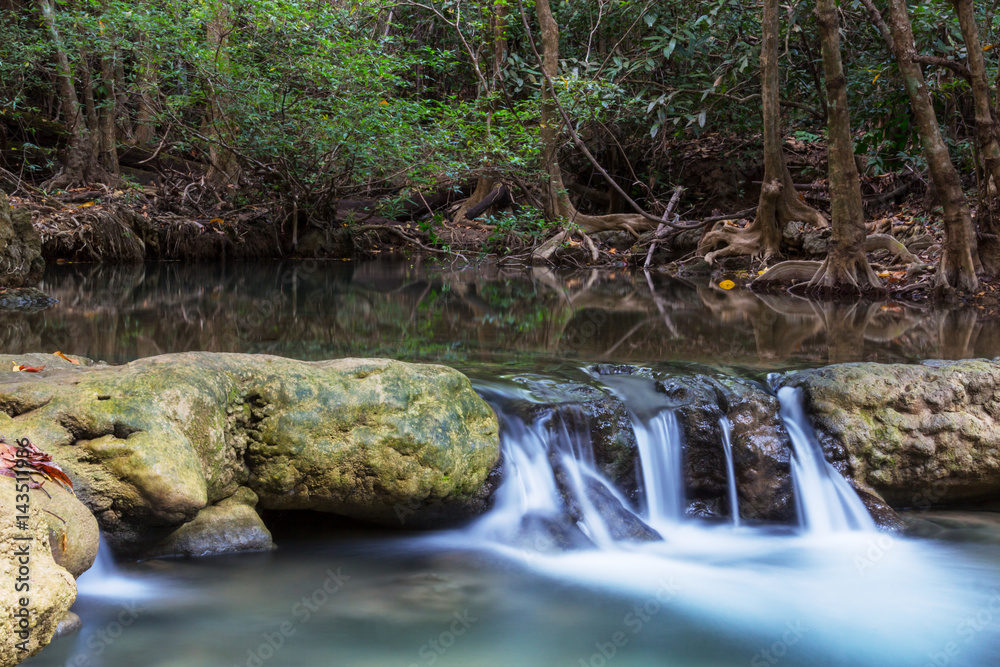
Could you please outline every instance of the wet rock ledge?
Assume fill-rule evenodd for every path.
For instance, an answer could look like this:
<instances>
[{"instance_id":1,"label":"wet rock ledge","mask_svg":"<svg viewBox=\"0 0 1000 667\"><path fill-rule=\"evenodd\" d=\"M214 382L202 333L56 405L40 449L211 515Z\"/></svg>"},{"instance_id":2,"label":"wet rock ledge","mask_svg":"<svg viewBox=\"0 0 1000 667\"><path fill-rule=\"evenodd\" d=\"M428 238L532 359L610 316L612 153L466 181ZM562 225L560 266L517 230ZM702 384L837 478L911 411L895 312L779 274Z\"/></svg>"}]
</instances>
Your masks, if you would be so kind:
<instances>
[{"instance_id":1,"label":"wet rock ledge","mask_svg":"<svg viewBox=\"0 0 1000 667\"><path fill-rule=\"evenodd\" d=\"M384 525L422 527L441 525L481 513L490 488L487 479L499 459L497 417L462 374L447 367L374 359L304 362L264 355L184 353L142 359L123 366L66 362L52 355L0 355L0 432L10 437L27 437L48 452L73 480L77 496L93 512L113 549L122 556L199 555L272 548L270 536L257 510L314 510ZM11 372L14 363L46 367L42 372Z\"/></svg>"},{"instance_id":2,"label":"wet rock ledge","mask_svg":"<svg viewBox=\"0 0 1000 667\"><path fill-rule=\"evenodd\" d=\"M881 495L892 507L921 509L996 500L1000 491L1000 358L992 360L932 361L912 365L867 363L843 364L789 374L781 382L802 388L806 409L828 459L859 486Z\"/></svg>"}]
</instances>

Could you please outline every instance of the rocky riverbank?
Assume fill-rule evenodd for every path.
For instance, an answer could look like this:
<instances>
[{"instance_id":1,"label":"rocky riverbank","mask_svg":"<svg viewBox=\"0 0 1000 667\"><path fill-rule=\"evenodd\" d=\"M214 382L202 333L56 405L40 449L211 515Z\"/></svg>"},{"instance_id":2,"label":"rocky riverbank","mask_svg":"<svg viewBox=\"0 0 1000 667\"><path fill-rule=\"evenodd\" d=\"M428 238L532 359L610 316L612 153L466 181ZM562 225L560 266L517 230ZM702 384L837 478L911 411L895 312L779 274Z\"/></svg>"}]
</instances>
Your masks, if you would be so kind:
<instances>
[{"instance_id":1,"label":"rocky riverbank","mask_svg":"<svg viewBox=\"0 0 1000 667\"><path fill-rule=\"evenodd\" d=\"M10 369L13 362L47 367L39 373L0 373L0 430L41 442L76 483L78 495L97 517L115 552L129 556L198 555L272 547L270 536L255 509L314 510L369 522L406 527L440 525L481 513L489 487L486 482L499 457L496 416L463 375L449 368L373 359L355 359L310 363L262 355L188 353L143 359L124 366L67 362L50 355L0 356L0 368Z\"/></svg>"}]
</instances>

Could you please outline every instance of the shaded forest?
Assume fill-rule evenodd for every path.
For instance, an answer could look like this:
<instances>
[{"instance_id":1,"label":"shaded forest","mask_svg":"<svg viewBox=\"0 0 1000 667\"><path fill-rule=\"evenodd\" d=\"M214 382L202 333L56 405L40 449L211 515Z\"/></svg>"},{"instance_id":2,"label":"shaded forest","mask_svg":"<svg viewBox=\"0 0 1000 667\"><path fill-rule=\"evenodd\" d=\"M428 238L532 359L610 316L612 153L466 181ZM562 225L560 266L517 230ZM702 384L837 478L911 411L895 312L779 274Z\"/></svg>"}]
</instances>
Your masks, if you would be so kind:
<instances>
[{"instance_id":1,"label":"shaded forest","mask_svg":"<svg viewBox=\"0 0 1000 667\"><path fill-rule=\"evenodd\" d=\"M130 262L147 260L376 256L405 250L450 259L493 254L510 263L635 266L817 293L861 292L921 296L988 295L994 290L1000 267L996 217L1000 174L1000 88L993 3L968 0L931 1L699 2L510 0L421 2L384 0L148 2L2 0L0 25L0 186L33 217L46 258Z\"/></svg>"}]
</instances>

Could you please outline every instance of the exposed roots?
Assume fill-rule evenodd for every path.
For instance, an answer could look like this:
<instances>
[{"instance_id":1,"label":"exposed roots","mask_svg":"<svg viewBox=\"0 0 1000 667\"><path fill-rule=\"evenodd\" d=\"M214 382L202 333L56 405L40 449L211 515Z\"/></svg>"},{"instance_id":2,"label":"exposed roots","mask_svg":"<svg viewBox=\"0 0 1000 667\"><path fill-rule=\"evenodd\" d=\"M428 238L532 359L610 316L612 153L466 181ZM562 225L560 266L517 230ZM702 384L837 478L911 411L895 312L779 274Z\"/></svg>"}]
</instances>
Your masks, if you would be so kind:
<instances>
[{"instance_id":1,"label":"exposed roots","mask_svg":"<svg viewBox=\"0 0 1000 667\"><path fill-rule=\"evenodd\" d=\"M917 264L921 264L920 259L914 255L899 241L892 236L887 234L871 234L866 238L865 247L865 252L872 252L878 250L883 250L887 251L893 255L895 259L910 265Z\"/></svg>"},{"instance_id":2,"label":"exposed roots","mask_svg":"<svg viewBox=\"0 0 1000 667\"><path fill-rule=\"evenodd\" d=\"M884 291L881 282L872 269L865 255L859 252L853 256L845 258L841 258L831 255L826 258L809 281L807 286L810 293L849 293L858 294Z\"/></svg>"},{"instance_id":3,"label":"exposed roots","mask_svg":"<svg viewBox=\"0 0 1000 667\"><path fill-rule=\"evenodd\" d=\"M807 283L813 279L826 262L795 260L791 260L778 263L770 268L751 283L751 286L767 286L779 283L786 284Z\"/></svg>"},{"instance_id":4,"label":"exposed roots","mask_svg":"<svg viewBox=\"0 0 1000 667\"><path fill-rule=\"evenodd\" d=\"M811 261L786 261L775 265L751 283L751 287L770 287L780 284L795 285L805 283L807 292L812 294L852 293L853 294L882 292L883 288L878 277L874 272L863 254L857 256L839 260L834 257L827 257L823 262Z\"/></svg>"},{"instance_id":5,"label":"exposed roots","mask_svg":"<svg viewBox=\"0 0 1000 667\"><path fill-rule=\"evenodd\" d=\"M450 219L455 222L464 222L468 218L475 218L477 215L468 216L469 211L475 209L494 192L498 184L498 178L489 176L483 176L478 179L476 187L472 194L466 199L458 204L457 208ZM486 211L479 211L478 215L482 215Z\"/></svg>"},{"instance_id":6,"label":"exposed roots","mask_svg":"<svg viewBox=\"0 0 1000 667\"><path fill-rule=\"evenodd\" d=\"M722 222L717 224L713 230L705 234L698 246L697 252L704 255L705 260L712 267L719 258L737 256L749 256L766 260L778 254L777 244L767 242L761 228L755 222L743 228Z\"/></svg>"},{"instance_id":7,"label":"exposed roots","mask_svg":"<svg viewBox=\"0 0 1000 667\"><path fill-rule=\"evenodd\" d=\"M599 253L597 248L586 232L579 230L563 230L551 237L533 251L532 256L533 263L540 264L549 261L556 252L562 245L570 240L574 235L578 235L582 240L584 246L586 247L591 260L595 262L599 260Z\"/></svg>"},{"instance_id":8,"label":"exposed roots","mask_svg":"<svg viewBox=\"0 0 1000 667\"><path fill-rule=\"evenodd\" d=\"M780 247L780 234L774 226L775 209L782 190L780 183L765 183L762 187L762 191L756 219L744 229L722 222L717 224L713 230L705 234L698 246L698 253L704 256L709 265L714 266L716 260L723 257L744 256L759 257L766 260L778 254Z\"/></svg>"}]
</instances>

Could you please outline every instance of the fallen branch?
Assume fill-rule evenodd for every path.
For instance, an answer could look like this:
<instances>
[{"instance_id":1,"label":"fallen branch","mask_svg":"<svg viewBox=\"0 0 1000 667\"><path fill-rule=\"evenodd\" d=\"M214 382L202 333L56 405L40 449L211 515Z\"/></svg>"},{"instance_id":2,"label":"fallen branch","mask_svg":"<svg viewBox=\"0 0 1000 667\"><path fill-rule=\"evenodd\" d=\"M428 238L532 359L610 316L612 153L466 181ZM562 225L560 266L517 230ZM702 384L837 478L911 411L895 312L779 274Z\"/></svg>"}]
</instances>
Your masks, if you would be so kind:
<instances>
[{"instance_id":1,"label":"fallen branch","mask_svg":"<svg viewBox=\"0 0 1000 667\"><path fill-rule=\"evenodd\" d=\"M678 203L684 190L683 186L677 186L662 216L664 221L668 221L673 214L673 211ZM643 269L648 269L657 246L657 241L655 240L650 244L644 264ZM664 232L666 228L665 224L661 223L654 234L654 239L659 239L660 234Z\"/></svg>"}]
</instances>

